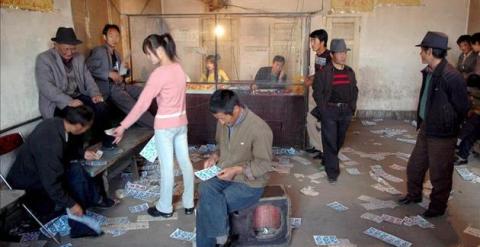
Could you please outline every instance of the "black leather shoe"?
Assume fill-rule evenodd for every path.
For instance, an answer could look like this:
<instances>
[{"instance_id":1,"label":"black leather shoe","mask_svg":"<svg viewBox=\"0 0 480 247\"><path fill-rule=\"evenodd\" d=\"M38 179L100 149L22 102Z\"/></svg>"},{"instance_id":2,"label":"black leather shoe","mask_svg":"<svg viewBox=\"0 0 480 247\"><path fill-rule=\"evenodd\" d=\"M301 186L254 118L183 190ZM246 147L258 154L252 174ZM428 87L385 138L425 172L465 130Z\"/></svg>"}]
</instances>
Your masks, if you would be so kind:
<instances>
[{"instance_id":1,"label":"black leather shoe","mask_svg":"<svg viewBox=\"0 0 480 247\"><path fill-rule=\"evenodd\" d=\"M405 197L398 200L398 203L406 205L412 203L418 203L422 201L422 198L415 198L415 199L408 197L410 196L405 196Z\"/></svg>"},{"instance_id":2,"label":"black leather shoe","mask_svg":"<svg viewBox=\"0 0 480 247\"><path fill-rule=\"evenodd\" d=\"M305 150L307 153L312 153L312 154L314 153L321 152L313 147Z\"/></svg>"},{"instance_id":3,"label":"black leather shoe","mask_svg":"<svg viewBox=\"0 0 480 247\"><path fill-rule=\"evenodd\" d=\"M444 211L442 212L430 210L426 210L422 215L426 218L431 218L440 216L444 215L445 212Z\"/></svg>"},{"instance_id":4,"label":"black leather shoe","mask_svg":"<svg viewBox=\"0 0 480 247\"><path fill-rule=\"evenodd\" d=\"M107 209L112 207L119 203L118 202L112 199L105 197L101 199L101 201L94 206L96 208Z\"/></svg>"},{"instance_id":5,"label":"black leather shoe","mask_svg":"<svg viewBox=\"0 0 480 247\"><path fill-rule=\"evenodd\" d=\"M169 218L173 216L173 211L169 213L164 213L157 210L155 206L153 207L149 207L147 211L150 216L156 217L160 217Z\"/></svg>"},{"instance_id":6,"label":"black leather shoe","mask_svg":"<svg viewBox=\"0 0 480 247\"><path fill-rule=\"evenodd\" d=\"M194 207L190 208L186 208L184 209L185 213L185 215L190 215L194 213Z\"/></svg>"},{"instance_id":7,"label":"black leather shoe","mask_svg":"<svg viewBox=\"0 0 480 247\"><path fill-rule=\"evenodd\" d=\"M312 158L314 159L323 159L323 153L319 151L319 153Z\"/></svg>"}]
</instances>

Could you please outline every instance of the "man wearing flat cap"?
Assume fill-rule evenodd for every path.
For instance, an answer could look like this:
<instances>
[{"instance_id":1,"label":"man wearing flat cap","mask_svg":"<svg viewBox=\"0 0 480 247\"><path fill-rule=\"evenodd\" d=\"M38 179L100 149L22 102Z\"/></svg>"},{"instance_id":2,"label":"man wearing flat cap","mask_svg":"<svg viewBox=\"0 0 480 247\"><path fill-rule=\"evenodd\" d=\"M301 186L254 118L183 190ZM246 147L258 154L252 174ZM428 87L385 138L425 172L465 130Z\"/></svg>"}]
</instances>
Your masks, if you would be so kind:
<instances>
[{"instance_id":1,"label":"man wearing flat cap","mask_svg":"<svg viewBox=\"0 0 480 247\"><path fill-rule=\"evenodd\" d=\"M320 120L322 128L321 132L323 149L323 163L330 183L335 183L340 173L338 154L344 142L346 133L353 115L356 110L356 105L358 93L357 83L353 69L346 65L347 51L349 51L343 39L332 39L330 46L331 63L329 63L320 71L315 74L313 85L313 97L317 105L311 113Z\"/></svg>"},{"instance_id":2,"label":"man wearing flat cap","mask_svg":"<svg viewBox=\"0 0 480 247\"><path fill-rule=\"evenodd\" d=\"M418 47L420 47L420 56L423 64L427 64L426 68L422 70L422 83L417 111L418 133L416 143L407 166L407 195L398 202L402 204L422 202L422 188L426 172L428 171L433 188L430 196L430 203L428 208L422 215L429 218L443 215L447 207L447 203L452 186L452 178L455 146L460 125L464 120L469 107L466 85L463 76L445 59L448 49L448 36L440 32L428 32Z\"/></svg>"},{"instance_id":3,"label":"man wearing flat cap","mask_svg":"<svg viewBox=\"0 0 480 247\"><path fill-rule=\"evenodd\" d=\"M104 135L103 132L107 127L108 118L105 103L97 85L85 64L85 60L83 56L76 52L76 45L82 43L75 35L73 28L59 27L54 38L50 39L54 42L54 47L38 55L36 60L35 71L36 82L39 90L39 107L41 115L45 119L52 118L56 116L64 117L66 110L70 107L77 107L81 105L88 105L95 111L95 119L92 128L92 136L91 143L100 141Z\"/></svg>"}]
</instances>

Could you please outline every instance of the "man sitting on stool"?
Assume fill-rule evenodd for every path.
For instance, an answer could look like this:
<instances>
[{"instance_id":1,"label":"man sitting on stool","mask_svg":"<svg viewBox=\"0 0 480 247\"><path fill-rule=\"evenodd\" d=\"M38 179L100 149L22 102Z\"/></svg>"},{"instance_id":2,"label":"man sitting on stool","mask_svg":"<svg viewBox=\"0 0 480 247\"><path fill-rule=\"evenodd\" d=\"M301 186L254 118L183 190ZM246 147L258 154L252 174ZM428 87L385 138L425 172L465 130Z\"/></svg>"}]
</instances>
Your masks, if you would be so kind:
<instances>
[{"instance_id":1,"label":"man sitting on stool","mask_svg":"<svg viewBox=\"0 0 480 247\"><path fill-rule=\"evenodd\" d=\"M75 215L82 216L87 207L110 207L114 205L114 201L101 195L100 189L84 170L80 163L71 163L67 151L78 147L72 147L69 142L71 135L81 135L91 127L94 117L93 111L86 105L73 108L68 108L64 119L54 118L43 120L26 139L21 147L8 175L7 180L14 189L21 189L27 191L22 200L25 205L38 215L43 222L46 222L65 212L66 207ZM97 159L96 153L92 151L84 151L84 159L89 160Z\"/></svg>"},{"instance_id":2,"label":"man sitting on stool","mask_svg":"<svg viewBox=\"0 0 480 247\"><path fill-rule=\"evenodd\" d=\"M268 180L268 173L271 169L273 135L269 126L259 117L241 104L237 95L232 90L217 90L210 98L210 110L218 121L216 133L216 141L219 148L217 153L212 154L209 159L204 162L204 169L216 165L223 169L217 176L200 184L199 191L200 195L196 220L197 228L197 235L196 239L198 247L208 247L217 245L223 245L227 242L229 233L229 213L253 206L261 197Z\"/></svg>"}]
</instances>

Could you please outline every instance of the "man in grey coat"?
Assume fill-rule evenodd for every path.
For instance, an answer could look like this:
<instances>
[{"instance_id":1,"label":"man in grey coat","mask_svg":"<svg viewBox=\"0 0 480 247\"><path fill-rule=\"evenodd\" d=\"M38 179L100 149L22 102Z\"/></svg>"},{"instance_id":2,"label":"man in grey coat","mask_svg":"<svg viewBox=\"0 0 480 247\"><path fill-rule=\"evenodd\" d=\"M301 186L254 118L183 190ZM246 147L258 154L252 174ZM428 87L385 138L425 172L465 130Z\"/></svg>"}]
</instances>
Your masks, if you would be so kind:
<instances>
[{"instance_id":1,"label":"man in grey coat","mask_svg":"<svg viewBox=\"0 0 480 247\"><path fill-rule=\"evenodd\" d=\"M92 138L89 142L93 143L102 140L104 136L103 132L107 127L109 119L105 104L99 89L85 64L84 57L80 54L76 52L76 46L82 42L76 38L73 28L59 27L55 37L51 39L54 43L54 48L48 50L38 55L36 60L35 71L36 82L39 90L39 107L41 115L45 119L53 118L55 116L63 117L69 107L77 107L81 105L88 105L95 111L95 119L92 128Z\"/></svg>"},{"instance_id":2,"label":"man in grey coat","mask_svg":"<svg viewBox=\"0 0 480 247\"><path fill-rule=\"evenodd\" d=\"M104 28L102 34L105 44L94 48L86 61L87 66L95 80L104 98L108 101L112 103L125 113L128 114L136 102L143 89L143 87L136 85L129 85L124 82L124 77L128 71L124 63L122 63L121 56L115 48L120 41L120 30L118 26L113 24L107 24ZM154 117L151 112L146 111L138 121L139 125L146 127L153 128Z\"/></svg>"}]
</instances>

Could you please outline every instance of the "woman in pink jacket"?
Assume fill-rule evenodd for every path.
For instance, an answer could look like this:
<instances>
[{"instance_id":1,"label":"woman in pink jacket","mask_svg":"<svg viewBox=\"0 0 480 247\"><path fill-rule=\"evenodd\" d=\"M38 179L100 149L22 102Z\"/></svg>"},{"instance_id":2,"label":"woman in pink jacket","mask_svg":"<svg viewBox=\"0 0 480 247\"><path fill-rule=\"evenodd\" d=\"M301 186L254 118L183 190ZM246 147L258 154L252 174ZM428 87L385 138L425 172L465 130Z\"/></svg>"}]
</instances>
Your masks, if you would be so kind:
<instances>
[{"instance_id":1,"label":"woman in pink jacket","mask_svg":"<svg viewBox=\"0 0 480 247\"><path fill-rule=\"evenodd\" d=\"M194 179L193 170L188 151L187 132L186 97L186 78L185 73L180 65L176 60L176 49L174 41L169 33L161 35L153 34L148 36L143 43L143 51L151 62L159 65L151 74L137 102L130 112L115 130L114 134L116 138L114 142L118 143L121 139L125 130L135 123L149 107L155 97L158 107L154 123L156 148L159 156L161 179L160 198L155 207L148 208L148 213L153 216L171 217L173 215L172 198L174 178L174 164L173 155L175 154L183 175L184 191L182 198L185 214L192 214L194 210L193 196L194 192Z\"/></svg>"}]
</instances>

